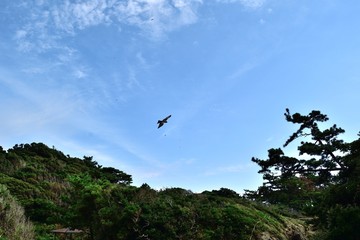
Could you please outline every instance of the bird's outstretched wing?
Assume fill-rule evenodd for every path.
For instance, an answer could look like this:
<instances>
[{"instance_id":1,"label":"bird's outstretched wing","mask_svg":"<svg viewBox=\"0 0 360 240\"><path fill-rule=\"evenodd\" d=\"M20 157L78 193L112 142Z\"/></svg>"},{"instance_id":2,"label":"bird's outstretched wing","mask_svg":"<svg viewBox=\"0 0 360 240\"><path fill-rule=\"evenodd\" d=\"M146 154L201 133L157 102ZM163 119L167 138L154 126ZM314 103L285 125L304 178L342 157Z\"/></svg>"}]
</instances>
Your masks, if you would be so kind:
<instances>
[{"instance_id":1,"label":"bird's outstretched wing","mask_svg":"<svg viewBox=\"0 0 360 240\"><path fill-rule=\"evenodd\" d=\"M166 122L166 121L172 116L170 115L165 118L162 120Z\"/></svg>"}]
</instances>

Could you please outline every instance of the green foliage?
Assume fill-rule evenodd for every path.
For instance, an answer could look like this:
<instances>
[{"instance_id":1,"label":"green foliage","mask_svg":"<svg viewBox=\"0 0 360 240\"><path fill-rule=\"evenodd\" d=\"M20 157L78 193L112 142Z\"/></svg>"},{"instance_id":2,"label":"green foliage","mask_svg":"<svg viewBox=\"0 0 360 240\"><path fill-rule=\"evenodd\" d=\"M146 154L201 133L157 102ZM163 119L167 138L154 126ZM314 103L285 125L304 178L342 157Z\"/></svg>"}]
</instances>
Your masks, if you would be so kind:
<instances>
[{"instance_id":1,"label":"green foliage","mask_svg":"<svg viewBox=\"0 0 360 240\"><path fill-rule=\"evenodd\" d=\"M337 137L345 131L335 125L323 130L317 124L327 121L328 117L319 111L313 111L307 115L302 115L298 113L291 115L288 109L286 109L285 117L288 122L300 125L298 130L290 136L284 144L284 148L296 139L310 137L310 141L301 141L298 148L300 156L305 155L310 156L310 159L302 159L286 156L280 148L268 150L268 159L264 160L255 158L251 159L261 167L259 173L263 174L264 184L256 191L247 191L245 195L247 198L254 199L274 204L280 204L315 215L318 223L324 230L321 239L358 239L360 208L360 138L350 143L346 143Z\"/></svg>"},{"instance_id":2,"label":"green foliage","mask_svg":"<svg viewBox=\"0 0 360 240\"><path fill-rule=\"evenodd\" d=\"M297 209L308 210L315 202L319 201L319 192L339 181L341 174L349 170L349 168L344 157L335 155L335 151L345 154L349 151L350 145L336 138L345 131L335 125L325 130L320 130L318 123L327 121L328 117L318 111L313 111L307 115L301 115L298 113L291 115L288 109L286 109L285 117L288 122L300 125L299 129L293 134L289 138L284 145L285 147L295 140L301 137L311 137L311 142L305 142L303 140L298 148L300 156L305 154L312 157L308 160L291 157L286 156L280 148L276 149L269 149L268 160L261 160L253 157L252 161L258 164L262 169L258 172L262 174L265 181L263 186L259 188L255 196L271 203L279 203L286 204Z\"/></svg>"},{"instance_id":3,"label":"green foliage","mask_svg":"<svg viewBox=\"0 0 360 240\"><path fill-rule=\"evenodd\" d=\"M132 179L131 175L129 175L117 169L110 167L104 167L100 169L101 177L107 180L112 183L123 184L127 185L132 183Z\"/></svg>"},{"instance_id":4,"label":"green foliage","mask_svg":"<svg viewBox=\"0 0 360 240\"><path fill-rule=\"evenodd\" d=\"M46 224L50 226L55 223L63 224L67 224L69 216L73 215L76 216L80 213L69 213L69 203L64 200L70 199L70 183L71 175L75 176L82 173L87 173L91 179L98 180L104 182L111 182L117 185L129 185L132 181L132 177L119 170L112 168L104 168L90 157L84 157L84 159L74 158L67 156L54 148L50 148L42 143L32 143L30 144L17 144L12 148L5 151L1 148L0 155L0 184L6 185L12 195L16 197L21 205L25 208L26 214L30 219L38 225L42 225ZM101 208L100 215L105 219L105 215L114 216L113 212ZM42 232L38 234L45 235Z\"/></svg>"},{"instance_id":5,"label":"green foliage","mask_svg":"<svg viewBox=\"0 0 360 240\"><path fill-rule=\"evenodd\" d=\"M107 181L101 179L97 180L93 180L90 175L86 174L74 175L69 177L69 180L72 186L70 193L69 203L68 201L70 215L68 217L67 221L72 226L84 229L89 229L90 235L92 239L114 239L115 236L110 230L113 225L113 218L118 217L112 213L119 212L115 205L110 204L112 192L112 185ZM102 229L103 227L109 230L102 234Z\"/></svg>"},{"instance_id":6,"label":"green foliage","mask_svg":"<svg viewBox=\"0 0 360 240\"><path fill-rule=\"evenodd\" d=\"M328 228L332 230L329 233L328 240L340 240L344 239L351 240L358 240L360 235L359 233L360 225L360 208L355 206L342 206L338 205L331 208L328 215Z\"/></svg>"},{"instance_id":7,"label":"green foliage","mask_svg":"<svg viewBox=\"0 0 360 240\"><path fill-rule=\"evenodd\" d=\"M58 220L57 215L59 215L60 211L58 206L52 201L47 199L39 198L29 198L31 199L22 201L23 206L25 207L26 213L30 216L32 221L40 222L53 223L57 221Z\"/></svg>"},{"instance_id":8,"label":"green foliage","mask_svg":"<svg viewBox=\"0 0 360 240\"><path fill-rule=\"evenodd\" d=\"M41 143L16 145L7 151L0 151L0 183L4 183L25 209L27 215L34 222L36 227L37 239L52 239L51 231L55 228L70 227L84 230L87 239L95 240L120 239L126 240L141 239L227 239L254 239L261 233L265 231L278 239L287 239L286 233L287 223L277 210L272 209L267 206L244 199L231 189L223 188L198 194L179 188L167 188L157 192L145 183L140 187L130 186L132 179L130 175L111 167L102 167L91 157L85 156L81 159L66 156L54 148L49 148Z\"/></svg>"},{"instance_id":9,"label":"green foliage","mask_svg":"<svg viewBox=\"0 0 360 240\"><path fill-rule=\"evenodd\" d=\"M127 186L115 185L107 181L93 179L87 174L74 176L70 180L72 187L70 202L68 221L69 225L88 230L90 239L122 239L127 240L140 239L247 239L251 235L265 230L270 232L281 239L285 239L283 231L285 223L279 215L266 207L235 196L233 192L223 189L209 193L195 194L190 191L179 188L169 188L159 191L155 191L145 184L139 188Z\"/></svg>"}]
</instances>

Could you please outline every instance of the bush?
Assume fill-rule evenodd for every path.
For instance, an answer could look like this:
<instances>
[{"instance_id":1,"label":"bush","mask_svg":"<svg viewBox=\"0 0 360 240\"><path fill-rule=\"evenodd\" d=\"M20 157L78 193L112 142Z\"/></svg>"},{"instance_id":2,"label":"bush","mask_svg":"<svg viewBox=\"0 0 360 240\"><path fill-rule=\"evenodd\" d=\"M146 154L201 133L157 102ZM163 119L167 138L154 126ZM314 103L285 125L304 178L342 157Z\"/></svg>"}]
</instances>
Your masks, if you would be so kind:
<instances>
[{"instance_id":1,"label":"bush","mask_svg":"<svg viewBox=\"0 0 360 240\"><path fill-rule=\"evenodd\" d=\"M360 218L360 208L357 206L349 206L345 207L338 205L330 210L328 215L329 227L329 235L328 240L340 240L344 239L351 240L359 240Z\"/></svg>"},{"instance_id":2,"label":"bush","mask_svg":"<svg viewBox=\"0 0 360 240\"><path fill-rule=\"evenodd\" d=\"M34 231L32 223L27 220L24 214L24 210L16 201L11 195L5 186L0 184L0 236L4 236L9 240L14 240L25 239L30 240L34 239Z\"/></svg>"}]
</instances>

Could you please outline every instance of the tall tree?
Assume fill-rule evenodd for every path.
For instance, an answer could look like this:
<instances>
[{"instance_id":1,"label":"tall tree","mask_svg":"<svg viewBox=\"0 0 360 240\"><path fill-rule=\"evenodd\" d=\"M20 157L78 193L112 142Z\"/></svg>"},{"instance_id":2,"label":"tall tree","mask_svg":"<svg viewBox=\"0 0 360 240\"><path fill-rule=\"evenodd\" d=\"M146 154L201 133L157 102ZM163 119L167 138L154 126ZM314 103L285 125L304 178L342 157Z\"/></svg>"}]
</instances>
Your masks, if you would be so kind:
<instances>
[{"instance_id":1,"label":"tall tree","mask_svg":"<svg viewBox=\"0 0 360 240\"><path fill-rule=\"evenodd\" d=\"M252 157L252 161L258 164L261 168L259 173L263 174L264 184L255 192L247 191L246 197L254 197L272 203L280 203L289 205L302 210L312 206L321 190L340 181L340 176L349 169L344 156L349 153L350 145L337 137L345 131L335 125L323 130L320 129L319 124L328 121L328 117L320 112L315 110L306 115L302 115L298 113L290 114L289 109L286 109L285 118L289 122L300 126L288 139L282 147L286 147L291 143L298 139L303 138L298 147L299 155L305 158L299 158L286 156L281 148L272 149L268 150L268 159L264 160Z\"/></svg>"},{"instance_id":2,"label":"tall tree","mask_svg":"<svg viewBox=\"0 0 360 240\"><path fill-rule=\"evenodd\" d=\"M306 115L302 115L298 113L292 114L286 108L285 117L288 122L299 125L299 129L292 134L282 147L286 147L291 143L300 138L306 138L298 145L299 156L307 155L304 159L286 156L281 148L268 150L268 159L264 160L252 158L253 162L257 163L261 168L259 173L263 174L264 184L255 191L246 191L246 197L274 203L284 204L297 209L304 210L317 216L318 222L326 231L322 239L333 240L339 240L343 239L354 240L359 240L360 216L360 138L348 144L337 137L345 131L335 125L321 131L319 124L328 120L327 116L318 111L313 111Z\"/></svg>"},{"instance_id":3,"label":"tall tree","mask_svg":"<svg viewBox=\"0 0 360 240\"><path fill-rule=\"evenodd\" d=\"M89 174L82 174L78 175L73 175L68 177L71 185L70 196L67 200L69 206L65 220L66 223L73 227L77 227L88 231L90 240L104 239L105 240L116 239L120 219L122 215L122 204L119 204L124 200L119 196L117 194L119 185L112 184L108 181L103 179L92 179Z\"/></svg>"}]
</instances>

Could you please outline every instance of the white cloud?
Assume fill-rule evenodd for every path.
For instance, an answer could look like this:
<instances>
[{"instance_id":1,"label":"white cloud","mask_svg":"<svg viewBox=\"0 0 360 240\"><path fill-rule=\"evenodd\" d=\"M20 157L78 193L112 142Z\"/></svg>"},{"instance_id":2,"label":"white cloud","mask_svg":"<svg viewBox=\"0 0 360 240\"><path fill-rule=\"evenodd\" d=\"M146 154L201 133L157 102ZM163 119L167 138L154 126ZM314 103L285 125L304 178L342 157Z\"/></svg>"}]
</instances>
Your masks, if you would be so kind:
<instances>
[{"instance_id":1,"label":"white cloud","mask_svg":"<svg viewBox=\"0 0 360 240\"><path fill-rule=\"evenodd\" d=\"M240 1L244 6L252 8L257 8L262 7L266 0L240 0Z\"/></svg>"},{"instance_id":2,"label":"white cloud","mask_svg":"<svg viewBox=\"0 0 360 240\"><path fill-rule=\"evenodd\" d=\"M128 89L134 89L135 87L140 88L142 88L142 86L138 80L136 74L135 70L131 67L129 67L128 70L129 72L126 86L127 86Z\"/></svg>"},{"instance_id":3,"label":"white cloud","mask_svg":"<svg viewBox=\"0 0 360 240\"><path fill-rule=\"evenodd\" d=\"M84 29L100 25L112 25L121 30L125 26L134 26L147 36L153 39L162 39L167 33L184 26L192 24L197 21L197 7L202 4L202 0L95 0L79 0L75 2L69 0L65 0L57 3L51 2L38 1L34 3L28 3L22 6L27 14L24 16L26 24L22 26L15 32L14 37L18 45L18 50L25 51L35 50L40 52L59 47L59 41L64 37L73 35Z\"/></svg>"},{"instance_id":4,"label":"white cloud","mask_svg":"<svg viewBox=\"0 0 360 240\"><path fill-rule=\"evenodd\" d=\"M22 72L29 74L39 74L44 72L44 69L40 67L30 67L23 69Z\"/></svg>"},{"instance_id":5,"label":"white cloud","mask_svg":"<svg viewBox=\"0 0 360 240\"><path fill-rule=\"evenodd\" d=\"M86 72L82 69L77 69L75 70L74 71L74 76L79 79L81 79L87 77L87 76Z\"/></svg>"},{"instance_id":6,"label":"white cloud","mask_svg":"<svg viewBox=\"0 0 360 240\"><path fill-rule=\"evenodd\" d=\"M230 173L238 173L244 171L252 166L250 165L252 164L245 164L247 165L241 164L236 164L238 165L225 166L216 168L208 171L204 173L205 176L209 176L225 174Z\"/></svg>"},{"instance_id":7,"label":"white cloud","mask_svg":"<svg viewBox=\"0 0 360 240\"><path fill-rule=\"evenodd\" d=\"M112 5L108 5L107 0L80 1L73 3L67 0L61 5L56 5L52 8L51 13L52 20L54 21L56 28L64 31L69 33L73 33L77 29L83 29L87 27L94 26L101 24L107 24L111 22L110 17L106 11Z\"/></svg>"},{"instance_id":8,"label":"white cloud","mask_svg":"<svg viewBox=\"0 0 360 240\"><path fill-rule=\"evenodd\" d=\"M244 64L240 65L236 71L229 76L229 79L234 80L232 79L237 79L241 77L245 74L254 69L258 64L257 59L249 61Z\"/></svg>"},{"instance_id":9,"label":"white cloud","mask_svg":"<svg viewBox=\"0 0 360 240\"><path fill-rule=\"evenodd\" d=\"M83 0L73 1L67 0L56 2L57 3L38 0L33 3L28 3L24 5L20 5L28 12L27 16L24 16L27 23L15 32L14 37L18 44L18 50L25 51L35 50L40 52L59 47L59 40L66 36L73 35L80 31L90 27L101 25L111 25L118 29L123 29L127 26L135 27L146 36L152 39L163 39L167 33L188 25L196 23L198 19L197 9L203 4L203 0ZM255 9L262 7L267 0L215 0L219 3L239 3L248 8Z\"/></svg>"},{"instance_id":10,"label":"white cloud","mask_svg":"<svg viewBox=\"0 0 360 240\"><path fill-rule=\"evenodd\" d=\"M254 9L262 7L266 1L267 0L217 0L217 2L226 3L239 3L246 7Z\"/></svg>"},{"instance_id":11,"label":"white cloud","mask_svg":"<svg viewBox=\"0 0 360 240\"><path fill-rule=\"evenodd\" d=\"M22 29L23 30L20 30L16 31L15 37L16 39L20 39L26 37L27 33L27 31L26 31Z\"/></svg>"},{"instance_id":12,"label":"white cloud","mask_svg":"<svg viewBox=\"0 0 360 240\"><path fill-rule=\"evenodd\" d=\"M106 122L99 121L99 117L90 117L93 113L94 104L102 104L94 99L95 103L93 104L88 100L92 98L78 95L89 93L79 93L77 87L64 87L52 89L46 88L45 92L41 84L32 81L26 82L19 80L16 74L12 74L7 70L0 68L0 84L11 97L10 99L5 96L2 100L4 104L0 107L0 110L7 113L6 119L4 118L0 129L6 136L4 140L9 139L14 139L18 137L23 141L28 135L32 140L38 138L42 141L51 142L58 147L64 146L70 153L75 152L80 152L87 155L92 155L106 164L111 165L115 160L107 155L100 154L105 151L97 144L88 148L84 147L84 139L81 145L75 140L70 141L67 139L74 139L76 134L89 133L95 134L99 142L106 142L105 146L111 145L115 145L117 149L121 149L142 162L153 166L157 169L163 169L165 165L154 157L128 137L123 135L120 129L115 128ZM126 165L125 169L132 169L131 165ZM81 69L78 74L83 74ZM56 145L57 141L61 146Z\"/></svg>"},{"instance_id":13,"label":"white cloud","mask_svg":"<svg viewBox=\"0 0 360 240\"><path fill-rule=\"evenodd\" d=\"M78 117L81 115L81 111L86 106L86 102L76 97L76 92L66 87L51 89L47 88L48 84L43 84L40 79L36 81L21 81L17 75L9 73L8 70L0 69L1 75L0 82L11 98L4 97L4 102L12 101L11 103L3 105L1 109L3 112L7 112L7 122L4 118L3 127L25 133L33 131L41 131L45 132L58 125L66 125L69 119ZM43 71L43 68L33 69L24 69L24 71L29 71L36 75L38 71ZM47 91L43 91L45 87Z\"/></svg>"},{"instance_id":14,"label":"white cloud","mask_svg":"<svg viewBox=\"0 0 360 240\"><path fill-rule=\"evenodd\" d=\"M162 38L164 34L180 27L195 23L197 20L197 7L203 2L199 0L130 0L119 2L114 9L114 15L118 20L119 22L136 26L144 31L148 35L153 38Z\"/></svg>"}]
</instances>

